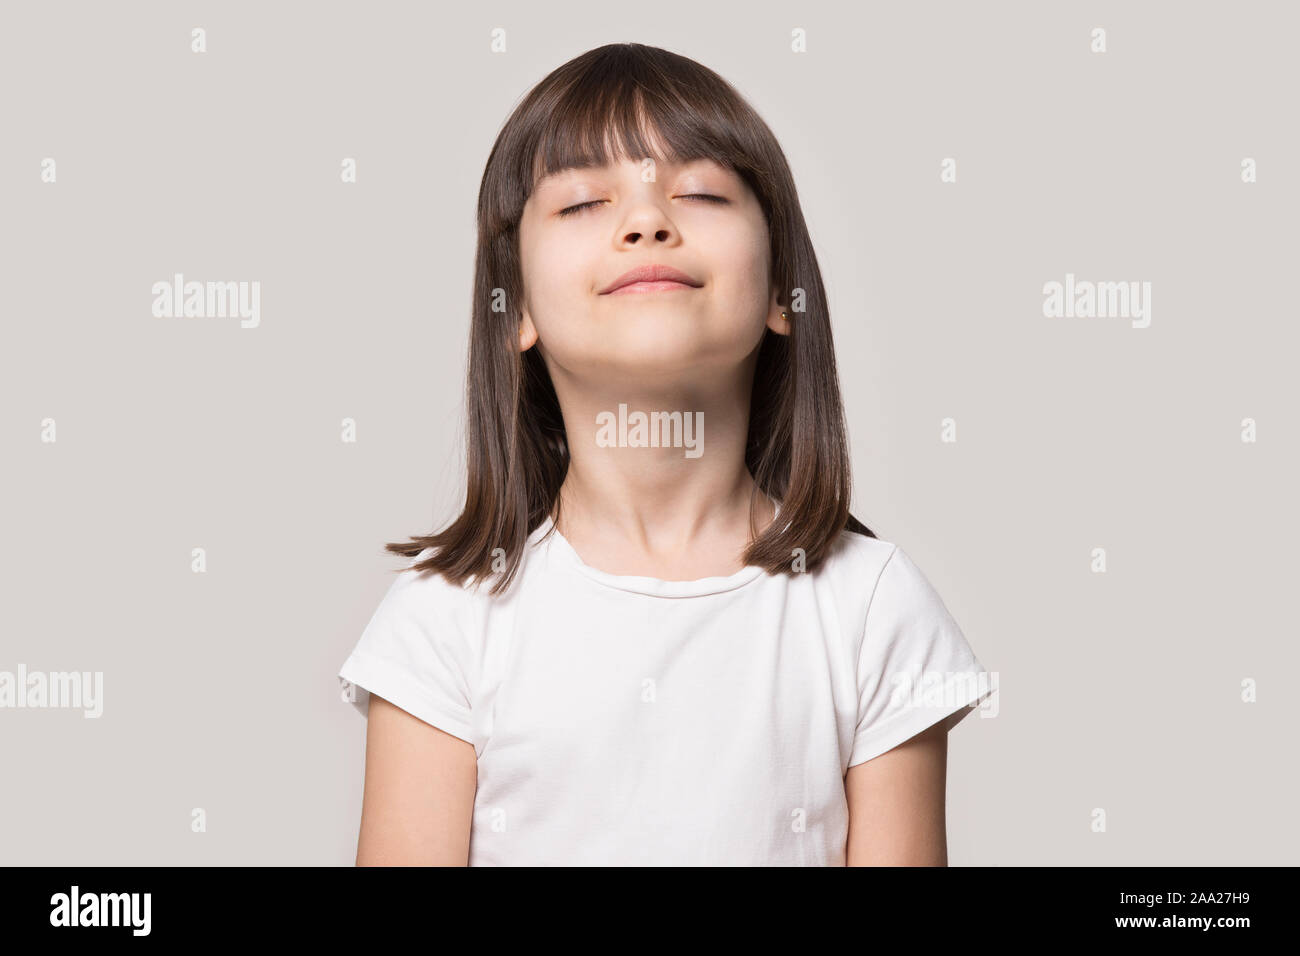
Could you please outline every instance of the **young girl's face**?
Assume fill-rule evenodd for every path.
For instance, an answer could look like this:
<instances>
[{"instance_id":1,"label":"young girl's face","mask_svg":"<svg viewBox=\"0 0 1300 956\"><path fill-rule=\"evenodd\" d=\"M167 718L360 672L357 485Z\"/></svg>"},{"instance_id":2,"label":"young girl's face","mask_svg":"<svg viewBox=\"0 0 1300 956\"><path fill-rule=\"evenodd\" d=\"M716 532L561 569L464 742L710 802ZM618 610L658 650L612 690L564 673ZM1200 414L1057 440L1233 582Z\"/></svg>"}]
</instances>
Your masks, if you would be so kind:
<instances>
[{"instance_id":1,"label":"young girl's face","mask_svg":"<svg viewBox=\"0 0 1300 956\"><path fill-rule=\"evenodd\" d=\"M566 170L542 180L526 203L519 228L524 292L520 345L526 349L539 339L548 362L578 379L618 385L738 367L757 346L766 326L785 333L770 276L769 236L761 205L742 177L707 158L677 165L626 160L600 168ZM643 286L609 289L630 270L645 266L668 266L691 280L662 288Z\"/></svg>"}]
</instances>

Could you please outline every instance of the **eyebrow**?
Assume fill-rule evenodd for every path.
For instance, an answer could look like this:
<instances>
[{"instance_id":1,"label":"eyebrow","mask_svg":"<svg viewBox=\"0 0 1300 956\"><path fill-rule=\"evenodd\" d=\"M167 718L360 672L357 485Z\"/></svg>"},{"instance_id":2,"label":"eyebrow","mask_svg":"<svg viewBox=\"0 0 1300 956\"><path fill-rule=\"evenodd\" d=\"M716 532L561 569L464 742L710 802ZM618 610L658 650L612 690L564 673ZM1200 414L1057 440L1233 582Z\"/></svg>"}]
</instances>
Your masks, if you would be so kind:
<instances>
[{"instance_id":1,"label":"eyebrow","mask_svg":"<svg viewBox=\"0 0 1300 956\"><path fill-rule=\"evenodd\" d=\"M555 169L538 179L534 188L539 189L545 184L557 178L566 173L578 170L602 170L608 165L594 162L573 162ZM669 160L661 161L656 160L656 166L676 169L700 163L712 163L727 171L727 167L708 156L701 156L682 160L678 162Z\"/></svg>"}]
</instances>

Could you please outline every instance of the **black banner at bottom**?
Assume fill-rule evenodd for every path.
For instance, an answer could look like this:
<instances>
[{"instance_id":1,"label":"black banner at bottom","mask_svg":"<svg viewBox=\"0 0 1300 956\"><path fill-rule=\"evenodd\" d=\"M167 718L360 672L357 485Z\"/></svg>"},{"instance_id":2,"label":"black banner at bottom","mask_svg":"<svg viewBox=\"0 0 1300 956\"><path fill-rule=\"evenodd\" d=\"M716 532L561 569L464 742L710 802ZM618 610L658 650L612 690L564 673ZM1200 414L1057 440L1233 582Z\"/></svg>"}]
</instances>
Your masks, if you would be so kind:
<instances>
[{"instance_id":1,"label":"black banner at bottom","mask_svg":"<svg viewBox=\"0 0 1300 956\"><path fill-rule=\"evenodd\" d=\"M989 941L1058 934L1070 939L1134 937L1148 943L1166 941L1181 945L1198 938L1229 946L1263 932L1288 931L1291 923L1281 915L1295 883L1295 868L1108 867L1088 868L858 868L844 872L778 872L771 868L727 868L725 875L689 868L636 873L555 867L546 873L476 870L470 873L420 868L139 867L8 867L0 870L5 883L0 911L6 941L73 936L79 944L117 940L200 942L384 940L395 932L417 933L434 945L440 932L461 930L468 922L564 941L585 937L594 945L671 940L664 934L681 925L698 945L701 929L715 928L733 942L749 928L766 935L784 928L806 934L820 929L879 941L881 932L915 939L918 945L988 945Z\"/></svg>"}]
</instances>

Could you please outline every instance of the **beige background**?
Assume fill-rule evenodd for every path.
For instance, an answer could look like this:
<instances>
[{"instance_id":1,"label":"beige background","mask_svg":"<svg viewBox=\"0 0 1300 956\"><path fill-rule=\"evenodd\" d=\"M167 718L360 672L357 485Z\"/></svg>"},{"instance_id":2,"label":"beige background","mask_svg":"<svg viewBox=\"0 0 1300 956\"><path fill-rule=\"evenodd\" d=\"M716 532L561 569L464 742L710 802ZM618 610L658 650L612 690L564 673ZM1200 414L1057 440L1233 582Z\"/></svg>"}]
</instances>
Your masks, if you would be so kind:
<instances>
[{"instance_id":1,"label":"beige background","mask_svg":"<svg viewBox=\"0 0 1300 956\"><path fill-rule=\"evenodd\" d=\"M1297 384L1297 8L1285 3L674 3L73 3L6 3L0 10L0 270L3 286L4 593L0 669L103 671L105 712L0 710L0 861L12 864L351 864L362 792L364 721L338 697L336 675L397 567L380 546L448 519L460 500L459 430L478 178L498 128L525 90L560 63L598 44L628 39L668 47L716 69L749 97L788 151L828 287L856 467L854 514L916 558L1001 686L998 717L969 716L950 738L949 829L952 864L1296 864L1293 678L1296 674ZM261 327L241 330L237 319L154 319L151 285L177 271L194 280L261 281ZM1152 322L1044 318L1042 286L1070 272L1082 279L1152 282ZM359 182L339 183L343 157L357 158ZM207 28L208 53L190 53L192 27ZM958 160L958 182L939 183L942 158ZM1108 53L1090 53L1091 29L1106 28ZM207 549L208 573L190 572L193 547ZM1242 158L1258 161L1259 182L1241 183ZM57 185L39 181L43 158L57 160ZM792 29L808 31L808 53L790 52ZM57 420L57 444L40 442L42 419ZM1258 421L1258 443L1240 441L1244 417ZM357 420L358 442L340 441L341 419ZM939 441L943 418L957 420L957 443ZM495 27L506 29L508 53L489 52ZM1089 570L1095 547L1107 549L1108 573ZM193 807L207 811L207 833L190 832ZM1259 682L1256 704L1239 699L1246 678ZM1093 808L1106 810L1107 832L1091 832Z\"/></svg>"}]
</instances>

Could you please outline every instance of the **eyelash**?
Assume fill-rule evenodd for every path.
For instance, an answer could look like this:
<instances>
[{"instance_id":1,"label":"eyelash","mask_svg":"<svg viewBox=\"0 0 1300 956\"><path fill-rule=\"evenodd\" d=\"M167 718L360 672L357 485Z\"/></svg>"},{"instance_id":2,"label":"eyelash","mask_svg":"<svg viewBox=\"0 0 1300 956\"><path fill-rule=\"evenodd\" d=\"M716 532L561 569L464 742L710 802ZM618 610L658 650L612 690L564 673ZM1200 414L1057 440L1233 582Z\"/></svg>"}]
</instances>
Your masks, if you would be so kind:
<instances>
[{"instance_id":1,"label":"eyelash","mask_svg":"<svg viewBox=\"0 0 1300 956\"><path fill-rule=\"evenodd\" d=\"M577 214L586 209L591 208L605 202L605 200L594 200L560 210L557 215L564 219ZM726 198L709 194L687 194L680 198L699 198L717 204L725 204L729 202Z\"/></svg>"}]
</instances>

